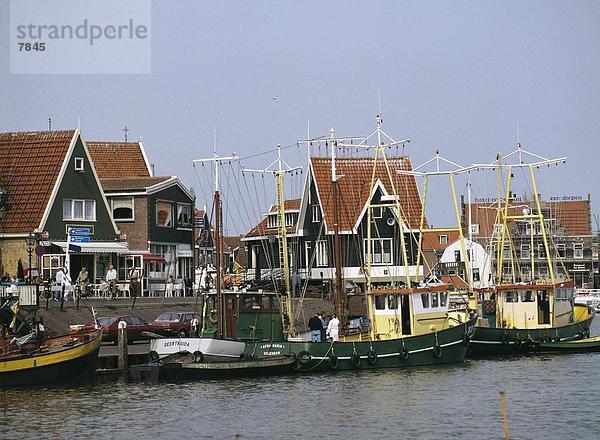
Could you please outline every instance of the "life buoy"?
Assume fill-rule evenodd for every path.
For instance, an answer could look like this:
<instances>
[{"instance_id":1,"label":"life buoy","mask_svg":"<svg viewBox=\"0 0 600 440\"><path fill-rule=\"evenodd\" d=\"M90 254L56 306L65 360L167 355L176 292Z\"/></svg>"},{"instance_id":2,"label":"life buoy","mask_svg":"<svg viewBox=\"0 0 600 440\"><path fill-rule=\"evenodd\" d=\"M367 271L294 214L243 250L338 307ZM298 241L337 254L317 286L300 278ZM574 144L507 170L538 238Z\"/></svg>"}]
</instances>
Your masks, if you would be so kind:
<instances>
[{"instance_id":1,"label":"life buoy","mask_svg":"<svg viewBox=\"0 0 600 440\"><path fill-rule=\"evenodd\" d=\"M369 364L372 365L376 364L377 360L377 354L373 348L372 347L369 351L367 358Z\"/></svg>"},{"instance_id":2,"label":"life buoy","mask_svg":"<svg viewBox=\"0 0 600 440\"><path fill-rule=\"evenodd\" d=\"M204 354L200 351L195 351L193 354L195 363L200 363L204 362Z\"/></svg>"},{"instance_id":3,"label":"life buoy","mask_svg":"<svg viewBox=\"0 0 600 440\"><path fill-rule=\"evenodd\" d=\"M339 361L338 357L334 354L333 354L329 356L328 360L329 366L333 369L337 369L339 365Z\"/></svg>"},{"instance_id":4,"label":"life buoy","mask_svg":"<svg viewBox=\"0 0 600 440\"><path fill-rule=\"evenodd\" d=\"M298 363L301 365L305 365L310 362L310 361L312 358L311 354L307 351L302 351L298 354L297 359Z\"/></svg>"},{"instance_id":5,"label":"life buoy","mask_svg":"<svg viewBox=\"0 0 600 440\"><path fill-rule=\"evenodd\" d=\"M433 347L433 353L436 358L441 358L442 354L442 348L437 341L436 342Z\"/></svg>"},{"instance_id":6,"label":"life buoy","mask_svg":"<svg viewBox=\"0 0 600 440\"><path fill-rule=\"evenodd\" d=\"M157 352L155 351L150 351L149 354L149 360L152 362L158 361L159 360L159 356Z\"/></svg>"},{"instance_id":7,"label":"life buoy","mask_svg":"<svg viewBox=\"0 0 600 440\"><path fill-rule=\"evenodd\" d=\"M361 362L361 358L359 354L357 352L353 352L352 356L351 357L351 362L353 366L358 368L359 367Z\"/></svg>"},{"instance_id":8,"label":"life buoy","mask_svg":"<svg viewBox=\"0 0 600 440\"><path fill-rule=\"evenodd\" d=\"M400 355L401 359L406 360L408 359L410 353L409 352L405 345L403 343L400 350Z\"/></svg>"}]
</instances>

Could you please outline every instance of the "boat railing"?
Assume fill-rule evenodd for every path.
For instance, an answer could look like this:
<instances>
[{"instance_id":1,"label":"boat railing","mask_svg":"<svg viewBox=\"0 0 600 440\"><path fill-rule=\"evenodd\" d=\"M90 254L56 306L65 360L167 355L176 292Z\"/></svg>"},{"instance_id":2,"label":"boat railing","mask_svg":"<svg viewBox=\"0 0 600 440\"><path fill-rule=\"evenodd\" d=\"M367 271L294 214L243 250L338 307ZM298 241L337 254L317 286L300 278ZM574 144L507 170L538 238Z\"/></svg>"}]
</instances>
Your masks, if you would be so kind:
<instances>
[{"instance_id":1,"label":"boat railing","mask_svg":"<svg viewBox=\"0 0 600 440\"><path fill-rule=\"evenodd\" d=\"M19 302L20 306L35 306L37 305L39 286L35 284L31 285L18 285L14 284L7 286L0 286L0 298L15 296L19 296Z\"/></svg>"}]
</instances>

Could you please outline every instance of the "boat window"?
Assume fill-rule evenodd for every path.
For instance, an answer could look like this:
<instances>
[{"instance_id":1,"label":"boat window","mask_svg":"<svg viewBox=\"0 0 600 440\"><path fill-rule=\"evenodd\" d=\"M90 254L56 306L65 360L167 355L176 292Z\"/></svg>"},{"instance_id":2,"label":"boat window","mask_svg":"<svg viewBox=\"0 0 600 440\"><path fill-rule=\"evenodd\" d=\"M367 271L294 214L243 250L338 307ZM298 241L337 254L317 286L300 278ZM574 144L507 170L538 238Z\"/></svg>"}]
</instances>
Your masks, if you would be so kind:
<instances>
[{"instance_id":1,"label":"boat window","mask_svg":"<svg viewBox=\"0 0 600 440\"><path fill-rule=\"evenodd\" d=\"M525 291L521 292L521 302L534 302L535 300L535 296L534 296L532 291L528 290L529 291Z\"/></svg>"},{"instance_id":2,"label":"boat window","mask_svg":"<svg viewBox=\"0 0 600 440\"><path fill-rule=\"evenodd\" d=\"M507 291L505 294L506 298L505 302L510 303L517 303L518 301L518 297L517 292L511 291Z\"/></svg>"},{"instance_id":3,"label":"boat window","mask_svg":"<svg viewBox=\"0 0 600 440\"><path fill-rule=\"evenodd\" d=\"M446 305L447 300L447 296L448 294L446 292L442 292L439 294L440 298L440 307L445 307Z\"/></svg>"},{"instance_id":4,"label":"boat window","mask_svg":"<svg viewBox=\"0 0 600 440\"><path fill-rule=\"evenodd\" d=\"M431 307L438 307L438 294L437 292L435 293L431 293Z\"/></svg>"},{"instance_id":5,"label":"boat window","mask_svg":"<svg viewBox=\"0 0 600 440\"><path fill-rule=\"evenodd\" d=\"M430 305L429 298L429 294L427 293L422 293L421 296L422 304L423 308L429 308L429 303Z\"/></svg>"},{"instance_id":6,"label":"boat window","mask_svg":"<svg viewBox=\"0 0 600 440\"><path fill-rule=\"evenodd\" d=\"M389 294L391 295L388 295L388 309L398 309L398 296L393 294Z\"/></svg>"},{"instance_id":7,"label":"boat window","mask_svg":"<svg viewBox=\"0 0 600 440\"><path fill-rule=\"evenodd\" d=\"M556 299L559 301L570 301L572 298L573 294L573 290L569 288L557 288L556 291Z\"/></svg>"},{"instance_id":8,"label":"boat window","mask_svg":"<svg viewBox=\"0 0 600 440\"><path fill-rule=\"evenodd\" d=\"M384 310L385 308L385 296L383 295L376 295L375 298L375 309L378 310Z\"/></svg>"},{"instance_id":9,"label":"boat window","mask_svg":"<svg viewBox=\"0 0 600 440\"><path fill-rule=\"evenodd\" d=\"M253 304L253 301L251 297L247 296L246 295L243 299L243 307L246 308L251 309Z\"/></svg>"}]
</instances>

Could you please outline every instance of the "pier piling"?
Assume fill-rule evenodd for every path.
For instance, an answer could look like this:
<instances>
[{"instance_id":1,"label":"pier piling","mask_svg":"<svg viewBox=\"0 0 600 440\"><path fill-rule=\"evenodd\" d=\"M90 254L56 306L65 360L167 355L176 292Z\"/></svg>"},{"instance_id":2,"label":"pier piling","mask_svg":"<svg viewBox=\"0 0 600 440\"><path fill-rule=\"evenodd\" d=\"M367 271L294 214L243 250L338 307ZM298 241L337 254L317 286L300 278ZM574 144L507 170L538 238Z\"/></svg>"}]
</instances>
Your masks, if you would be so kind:
<instances>
[{"instance_id":1,"label":"pier piling","mask_svg":"<svg viewBox=\"0 0 600 440\"><path fill-rule=\"evenodd\" d=\"M126 378L128 375L128 348L126 322L120 321L118 325L118 368Z\"/></svg>"}]
</instances>

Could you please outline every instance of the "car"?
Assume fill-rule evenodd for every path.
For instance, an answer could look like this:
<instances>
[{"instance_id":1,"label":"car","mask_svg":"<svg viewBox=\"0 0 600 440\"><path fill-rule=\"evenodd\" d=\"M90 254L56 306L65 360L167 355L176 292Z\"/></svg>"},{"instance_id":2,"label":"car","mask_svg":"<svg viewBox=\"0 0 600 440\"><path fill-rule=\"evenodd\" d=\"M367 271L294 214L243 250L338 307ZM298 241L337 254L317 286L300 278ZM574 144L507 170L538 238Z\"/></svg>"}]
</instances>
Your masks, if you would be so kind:
<instances>
[{"instance_id":1,"label":"car","mask_svg":"<svg viewBox=\"0 0 600 440\"><path fill-rule=\"evenodd\" d=\"M139 316L133 315L120 315L116 316L98 317L96 322L103 327L102 341L117 344L118 340L118 326L120 321L125 321L127 330L127 339L129 343L139 340L146 340L150 339L150 335L144 333L151 331L149 324ZM93 321L82 326L71 326L71 334L84 333L95 329L96 323Z\"/></svg>"},{"instance_id":2,"label":"car","mask_svg":"<svg viewBox=\"0 0 600 440\"><path fill-rule=\"evenodd\" d=\"M170 311L162 313L153 321L148 324L151 332L166 336L188 337L191 333L192 320L196 317L199 323L201 322L201 316L197 313L185 311L183 312L174 312Z\"/></svg>"}]
</instances>

